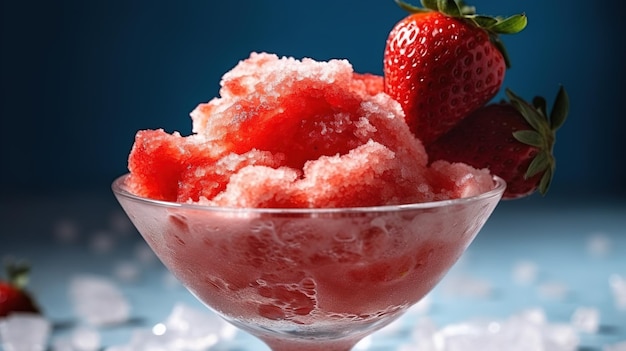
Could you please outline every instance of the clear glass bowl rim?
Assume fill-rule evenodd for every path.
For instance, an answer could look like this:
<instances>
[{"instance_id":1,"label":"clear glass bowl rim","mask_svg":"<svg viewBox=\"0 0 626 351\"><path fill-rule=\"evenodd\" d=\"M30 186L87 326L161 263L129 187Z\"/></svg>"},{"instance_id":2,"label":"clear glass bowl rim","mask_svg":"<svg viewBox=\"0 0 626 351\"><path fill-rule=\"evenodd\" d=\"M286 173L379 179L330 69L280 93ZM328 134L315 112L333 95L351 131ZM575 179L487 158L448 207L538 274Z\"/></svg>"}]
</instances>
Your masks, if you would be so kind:
<instances>
[{"instance_id":1,"label":"clear glass bowl rim","mask_svg":"<svg viewBox=\"0 0 626 351\"><path fill-rule=\"evenodd\" d=\"M502 196L506 187L506 182L498 176L492 175L495 186L489 191L473 196L446 200L426 202L392 205L370 206L358 207L302 208L258 208L236 207L224 207L212 206L188 203L183 203L152 199L136 195L125 189L124 182L129 175L129 172L116 178L111 185L112 191L117 195L133 201L142 203L146 205L162 207L219 212L231 212L257 214L305 214L309 215L332 214L386 212L393 212L424 209L429 209L457 205L462 205Z\"/></svg>"}]
</instances>

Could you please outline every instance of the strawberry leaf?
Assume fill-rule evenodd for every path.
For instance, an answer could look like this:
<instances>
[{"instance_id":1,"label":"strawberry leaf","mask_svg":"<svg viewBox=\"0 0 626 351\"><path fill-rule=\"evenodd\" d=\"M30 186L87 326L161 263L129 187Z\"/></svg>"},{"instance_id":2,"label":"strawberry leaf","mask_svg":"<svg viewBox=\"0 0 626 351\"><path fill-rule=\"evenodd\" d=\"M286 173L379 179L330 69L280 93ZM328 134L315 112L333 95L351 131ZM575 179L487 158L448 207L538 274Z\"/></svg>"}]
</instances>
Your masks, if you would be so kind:
<instances>
[{"instance_id":1,"label":"strawberry leaf","mask_svg":"<svg viewBox=\"0 0 626 351\"><path fill-rule=\"evenodd\" d=\"M461 17L473 15L475 14L475 7L465 5L462 0L420 0L422 7L412 5L401 0L395 0L396 4L409 13L422 13L432 11L436 11L452 17Z\"/></svg>"},{"instance_id":2,"label":"strawberry leaf","mask_svg":"<svg viewBox=\"0 0 626 351\"><path fill-rule=\"evenodd\" d=\"M569 112L569 98L564 88L563 89L562 85L558 92L550 116L551 128L554 132L561 127L565 121L567 116Z\"/></svg>"},{"instance_id":3,"label":"strawberry leaf","mask_svg":"<svg viewBox=\"0 0 626 351\"><path fill-rule=\"evenodd\" d=\"M513 133L515 139L525 144L539 148L543 147L545 143L544 144L544 139L542 135L536 131L532 130L521 130Z\"/></svg>"},{"instance_id":4,"label":"strawberry leaf","mask_svg":"<svg viewBox=\"0 0 626 351\"><path fill-rule=\"evenodd\" d=\"M489 28L497 23L499 21L493 17L481 15L474 15L470 16L466 16L468 18L474 22L477 26L484 28Z\"/></svg>"},{"instance_id":5,"label":"strawberry leaf","mask_svg":"<svg viewBox=\"0 0 626 351\"><path fill-rule=\"evenodd\" d=\"M459 17L463 14L461 14L461 10L458 5L454 0L437 0L437 7L439 11L447 15L454 17Z\"/></svg>"},{"instance_id":6,"label":"strawberry leaf","mask_svg":"<svg viewBox=\"0 0 626 351\"><path fill-rule=\"evenodd\" d=\"M524 176L527 179L532 177L548 169L551 163L550 159L550 155L545 151L541 151L543 152L538 153L536 157L532 160Z\"/></svg>"},{"instance_id":7,"label":"strawberry leaf","mask_svg":"<svg viewBox=\"0 0 626 351\"><path fill-rule=\"evenodd\" d=\"M5 268L8 282L13 286L19 289L25 288L28 283L30 270L30 266L26 263L20 263L9 261L5 262Z\"/></svg>"},{"instance_id":8,"label":"strawberry leaf","mask_svg":"<svg viewBox=\"0 0 626 351\"><path fill-rule=\"evenodd\" d=\"M553 155L553 148L556 135L556 131L564 122L569 109L569 99L563 87L561 87L553 105L549 121L547 115L547 104L545 99L539 96L533 98L532 105L518 96L509 89L505 89L510 103L535 130L520 130L513 133L514 138L519 141L537 148L538 152L529 165L524 175L526 180L542 173L537 188L542 195L546 195L555 171L555 159Z\"/></svg>"},{"instance_id":9,"label":"strawberry leaf","mask_svg":"<svg viewBox=\"0 0 626 351\"><path fill-rule=\"evenodd\" d=\"M546 99L540 96L537 96L533 98L533 105L543 116L547 116L547 104Z\"/></svg>"},{"instance_id":10,"label":"strawberry leaf","mask_svg":"<svg viewBox=\"0 0 626 351\"><path fill-rule=\"evenodd\" d=\"M396 4L401 8L406 11L410 13L421 13L430 11L430 9L417 7L417 6L412 5L401 0L395 0Z\"/></svg>"},{"instance_id":11,"label":"strawberry leaf","mask_svg":"<svg viewBox=\"0 0 626 351\"><path fill-rule=\"evenodd\" d=\"M527 24L527 18L525 14L517 14L504 19L499 21L494 25L489 28L491 30L496 33L501 34L513 34L521 32L525 28Z\"/></svg>"},{"instance_id":12,"label":"strawberry leaf","mask_svg":"<svg viewBox=\"0 0 626 351\"><path fill-rule=\"evenodd\" d=\"M428 9L436 11L439 9L438 6L438 0L421 0L421 3L423 7Z\"/></svg>"},{"instance_id":13,"label":"strawberry leaf","mask_svg":"<svg viewBox=\"0 0 626 351\"><path fill-rule=\"evenodd\" d=\"M552 168L548 168L543 175L538 186L538 191L539 189L540 194L545 195L547 192L551 183L551 181L553 177L553 170Z\"/></svg>"},{"instance_id":14,"label":"strawberry leaf","mask_svg":"<svg viewBox=\"0 0 626 351\"><path fill-rule=\"evenodd\" d=\"M538 113L536 109L525 101L516 95L509 89L507 89L506 93L514 107L520 112L524 118L534 129L540 133L544 134L548 128L547 123Z\"/></svg>"},{"instance_id":15,"label":"strawberry leaf","mask_svg":"<svg viewBox=\"0 0 626 351\"><path fill-rule=\"evenodd\" d=\"M492 43L502 54L507 68L511 68L510 59L503 43L499 38L499 34L514 34L523 30L527 24L527 18L525 14L518 14L506 18L481 15L477 15L475 7L466 5L463 0L420 0L422 7L407 3L403 0L394 0L399 7L410 13L424 13L432 11L437 11L445 15L466 20L474 25L487 31Z\"/></svg>"}]
</instances>

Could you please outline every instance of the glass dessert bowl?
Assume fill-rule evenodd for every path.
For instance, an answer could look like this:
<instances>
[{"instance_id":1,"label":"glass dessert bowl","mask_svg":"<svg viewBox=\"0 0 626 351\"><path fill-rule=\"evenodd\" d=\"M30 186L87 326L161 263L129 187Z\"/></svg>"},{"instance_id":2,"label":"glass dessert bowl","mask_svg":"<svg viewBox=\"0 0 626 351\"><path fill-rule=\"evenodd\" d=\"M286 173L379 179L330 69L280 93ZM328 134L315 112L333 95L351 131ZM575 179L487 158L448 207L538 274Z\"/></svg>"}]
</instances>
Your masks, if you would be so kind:
<instances>
[{"instance_id":1,"label":"glass dessert bowl","mask_svg":"<svg viewBox=\"0 0 626 351\"><path fill-rule=\"evenodd\" d=\"M299 350L304 351L323 350L346 351L351 349L359 340L393 321L430 291L461 256L487 220L501 198L506 185L500 178L494 177L494 189L476 196L452 200L392 206L314 209L276 209L224 208L160 201L137 196L126 190L123 176L113 182L112 189L122 207L151 248L170 271L201 301L229 322L261 339L274 351Z\"/></svg>"}]
</instances>

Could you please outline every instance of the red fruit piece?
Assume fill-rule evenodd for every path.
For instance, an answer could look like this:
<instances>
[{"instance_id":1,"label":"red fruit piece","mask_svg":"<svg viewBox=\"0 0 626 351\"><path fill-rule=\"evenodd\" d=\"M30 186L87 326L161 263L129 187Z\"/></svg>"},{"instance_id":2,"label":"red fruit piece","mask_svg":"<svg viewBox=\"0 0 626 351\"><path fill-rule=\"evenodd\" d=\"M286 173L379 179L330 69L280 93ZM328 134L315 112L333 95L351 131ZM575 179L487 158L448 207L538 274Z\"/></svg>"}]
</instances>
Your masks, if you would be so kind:
<instances>
[{"instance_id":1,"label":"red fruit piece","mask_svg":"<svg viewBox=\"0 0 626 351\"><path fill-rule=\"evenodd\" d=\"M9 264L6 269L7 271L7 281L0 281L0 317L4 317L13 312L25 312L40 313L39 309L32 297L24 288L26 284L29 267L24 265L19 265Z\"/></svg>"},{"instance_id":2,"label":"red fruit piece","mask_svg":"<svg viewBox=\"0 0 626 351\"><path fill-rule=\"evenodd\" d=\"M284 155L285 159L283 165L295 169L301 169L306 162L324 156L342 155L367 141L369 137L361 137L364 119L363 105L383 90L383 78L375 75L355 73L351 65L345 60L331 60L327 62L317 62L307 58L300 60L263 53L252 53L248 59L242 61L223 76L220 97L199 105L191 114L193 121L193 131L213 141L225 150L240 154L256 149Z\"/></svg>"},{"instance_id":3,"label":"red fruit piece","mask_svg":"<svg viewBox=\"0 0 626 351\"><path fill-rule=\"evenodd\" d=\"M394 26L388 37L384 54L384 90L402 105L406 120L412 131L426 146L450 129L467 115L493 98L499 90L503 81L508 61L503 45L498 38L498 34L519 32L526 26L525 15L517 15L504 19L475 15L473 8L457 5L456 1L422 1L425 8L415 7L396 0L399 5L411 13Z\"/></svg>"},{"instance_id":4,"label":"red fruit piece","mask_svg":"<svg viewBox=\"0 0 626 351\"><path fill-rule=\"evenodd\" d=\"M529 195L538 189L541 194L546 194L555 169L555 160L553 153L556 131L565 121L569 107L569 98L562 87L558 93L551 112L548 119L545 100L537 96L532 105L517 96L509 90L506 91L510 101L487 105L475 111L442 137L426 148L431 161L442 159L451 162L463 162L477 168L486 168L506 181L508 185L503 198L510 199Z\"/></svg>"},{"instance_id":5,"label":"red fruit piece","mask_svg":"<svg viewBox=\"0 0 626 351\"><path fill-rule=\"evenodd\" d=\"M183 137L179 133L167 134L163 129L139 131L136 135L134 145L129 157L129 169L131 173L126 184L134 194L159 200L184 202L190 200L197 201L202 197L209 199L224 189L229 180L229 173L254 164L275 167L279 166L280 158L269 155L265 152L253 150L241 155L233 154L227 154L217 145L198 136Z\"/></svg>"}]
</instances>

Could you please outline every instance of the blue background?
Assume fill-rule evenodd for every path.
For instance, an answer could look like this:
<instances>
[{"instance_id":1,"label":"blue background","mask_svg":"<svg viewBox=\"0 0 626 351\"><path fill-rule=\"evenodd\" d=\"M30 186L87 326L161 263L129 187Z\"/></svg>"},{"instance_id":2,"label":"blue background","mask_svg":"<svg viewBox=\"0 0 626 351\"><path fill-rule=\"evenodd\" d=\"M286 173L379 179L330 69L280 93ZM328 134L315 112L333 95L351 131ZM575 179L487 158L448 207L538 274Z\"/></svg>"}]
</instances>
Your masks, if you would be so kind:
<instances>
[{"instance_id":1,"label":"blue background","mask_svg":"<svg viewBox=\"0 0 626 351\"><path fill-rule=\"evenodd\" d=\"M2 0L2 93L1 182L19 193L74 189L107 189L113 178L126 171L126 158L137 129L157 128L189 134L191 124L188 114L196 105L218 95L220 76L252 51L265 51L298 58L306 56L318 59L348 58L359 72L382 73L382 55L387 32L406 14L390 0L343 1L323 0L309 2L295 1L82 1ZM472 2L481 13L503 16L525 11L529 18L529 27L517 36L504 36L513 64L504 83L528 100L538 94L552 101L560 83L565 86L571 97L571 115L560 133L556 147L558 167L552 196L584 190L589 193L625 197L626 149L622 89L619 85L626 80L623 67L625 60L620 22L624 7L623 2L552 1L477 0Z\"/></svg>"}]
</instances>

